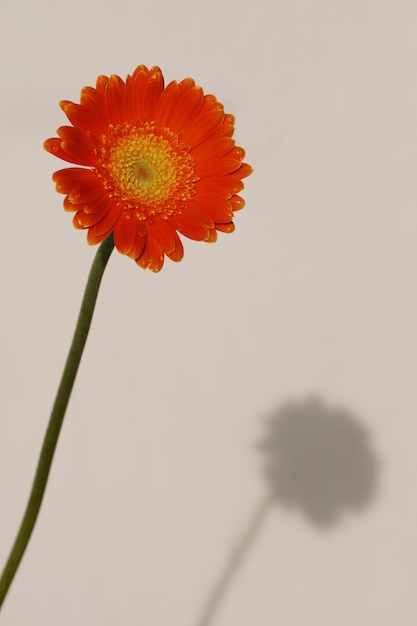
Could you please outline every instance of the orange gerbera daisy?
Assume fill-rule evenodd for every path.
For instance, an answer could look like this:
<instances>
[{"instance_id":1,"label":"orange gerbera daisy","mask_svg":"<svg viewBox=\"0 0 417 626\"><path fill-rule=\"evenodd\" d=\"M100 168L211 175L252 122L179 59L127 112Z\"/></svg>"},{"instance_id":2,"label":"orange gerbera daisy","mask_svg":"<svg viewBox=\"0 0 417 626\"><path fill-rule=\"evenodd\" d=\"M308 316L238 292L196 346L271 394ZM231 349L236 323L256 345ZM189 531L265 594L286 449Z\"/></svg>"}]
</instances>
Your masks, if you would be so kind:
<instances>
[{"instance_id":1,"label":"orange gerbera daisy","mask_svg":"<svg viewBox=\"0 0 417 626\"><path fill-rule=\"evenodd\" d=\"M224 113L224 108L213 95L205 95L191 78L171 82L165 89L162 71L156 66L149 70L141 64L125 82L117 75L98 77L96 87L82 88L80 104L64 101L59 104L73 126L62 126L57 131L59 137L46 140L45 149L64 160L80 166L61 170L52 175L58 192L65 194L64 209L75 212L73 221L75 228L88 229L87 241L91 244L97 244L113 233L116 248L136 261L138 265L156 272L162 268L165 255L176 262L183 258L183 247L178 233L195 240L214 242L218 231L230 232L234 231L233 216L235 211L244 207L244 201L238 194L244 186L241 180L252 172L252 167L242 162L245 153L233 140L234 116Z\"/></svg>"}]
</instances>

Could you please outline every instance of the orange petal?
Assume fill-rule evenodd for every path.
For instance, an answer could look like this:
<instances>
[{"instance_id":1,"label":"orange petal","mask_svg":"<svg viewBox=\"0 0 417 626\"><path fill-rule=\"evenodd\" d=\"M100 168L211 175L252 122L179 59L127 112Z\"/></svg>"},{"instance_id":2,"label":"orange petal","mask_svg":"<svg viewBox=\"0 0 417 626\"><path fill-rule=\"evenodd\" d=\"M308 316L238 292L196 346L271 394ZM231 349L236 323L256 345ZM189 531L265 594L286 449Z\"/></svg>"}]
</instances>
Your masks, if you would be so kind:
<instances>
[{"instance_id":1,"label":"orange petal","mask_svg":"<svg viewBox=\"0 0 417 626\"><path fill-rule=\"evenodd\" d=\"M213 138L201 143L190 151L190 153L196 161L209 160L222 157L231 152L235 145L234 140L228 137L218 137L213 139Z\"/></svg>"},{"instance_id":2,"label":"orange petal","mask_svg":"<svg viewBox=\"0 0 417 626\"><path fill-rule=\"evenodd\" d=\"M229 199L233 194L240 192L244 187L242 181L233 175L227 175L219 177L213 177L200 179L195 186L196 193L211 194L215 193Z\"/></svg>"},{"instance_id":3,"label":"orange petal","mask_svg":"<svg viewBox=\"0 0 417 626\"><path fill-rule=\"evenodd\" d=\"M97 179L95 174L91 170L82 168L67 168L55 172L52 177L52 178L56 185L57 192L65 194L69 194L74 187L82 185L90 185L96 182Z\"/></svg>"},{"instance_id":4,"label":"orange petal","mask_svg":"<svg viewBox=\"0 0 417 626\"><path fill-rule=\"evenodd\" d=\"M53 155L66 161L72 163L81 164L74 159L74 158L64 151L61 145L61 139L57 138L50 138L45 141L43 145L44 149Z\"/></svg>"},{"instance_id":5,"label":"orange petal","mask_svg":"<svg viewBox=\"0 0 417 626\"><path fill-rule=\"evenodd\" d=\"M125 95L125 107L127 120L133 122L135 119L135 109L133 95L133 77L130 75L128 75L126 80Z\"/></svg>"},{"instance_id":6,"label":"orange petal","mask_svg":"<svg viewBox=\"0 0 417 626\"><path fill-rule=\"evenodd\" d=\"M95 245L103 241L107 236L107 234L106 234L96 235L93 228L88 229L87 237L87 241L89 245ZM111 230L110 232L108 234L110 234Z\"/></svg>"},{"instance_id":7,"label":"orange petal","mask_svg":"<svg viewBox=\"0 0 417 626\"><path fill-rule=\"evenodd\" d=\"M238 146L235 146L231 151L228 156L232 158L235 158L241 161L242 161L246 154L244 149Z\"/></svg>"},{"instance_id":8,"label":"orange petal","mask_svg":"<svg viewBox=\"0 0 417 626\"><path fill-rule=\"evenodd\" d=\"M197 176L202 177L219 176L234 172L240 167L241 163L239 160L231 158L227 155L225 158L201 162L196 162L195 167L195 172Z\"/></svg>"},{"instance_id":9,"label":"orange petal","mask_svg":"<svg viewBox=\"0 0 417 626\"><path fill-rule=\"evenodd\" d=\"M114 243L119 252L130 256L130 253L136 242L136 218L131 211L123 211L120 216L119 220L118 220L114 230Z\"/></svg>"},{"instance_id":10,"label":"orange petal","mask_svg":"<svg viewBox=\"0 0 417 626\"><path fill-rule=\"evenodd\" d=\"M177 233L174 229L173 231L175 242L175 248L171 251L167 251L166 254L171 260L177 262L181 261L184 255L184 251L182 242Z\"/></svg>"},{"instance_id":11,"label":"orange petal","mask_svg":"<svg viewBox=\"0 0 417 626\"><path fill-rule=\"evenodd\" d=\"M164 262L164 255L157 240L152 236L152 232L148 231L145 247L142 254L136 259L136 263L145 269L149 269L155 272L159 272L163 266Z\"/></svg>"},{"instance_id":12,"label":"orange petal","mask_svg":"<svg viewBox=\"0 0 417 626\"><path fill-rule=\"evenodd\" d=\"M148 230L148 228L147 221L138 217L137 216L136 225L136 230L138 234L142 237L146 237Z\"/></svg>"},{"instance_id":13,"label":"orange petal","mask_svg":"<svg viewBox=\"0 0 417 626\"><path fill-rule=\"evenodd\" d=\"M198 202L192 201L186 203L185 208L182 214L188 219L192 219L201 226L209 229L214 227L214 223L208 210L207 211L207 206L199 205Z\"/></svg>"},{"instance_id":14,"label":"orange petal","mask_svg":"<svg viewBox=\"0 0 417 626\"><path fill-rule=\"evenodd\" d=\"M80 143L72 141L62 141L61 146L64 152L68 155L72 162L82 165L89 166L96 166L96 158L92 151L84 145Z\"/></svg>"},{"instance_id":15,"label":"orange petal","mask_svg":"<svg viewBox=\"0 0 417 626\"><path fill-rule=\"evenodd\" d=\"M103 220L106 215L105 211L101 212L88 214L81 210L76 213L73 218L73 224L75 228L80 229L90 228L94 226Z\"/></svg>"},{"instance_id":16,"label":"orange petal","mask_svg":"<svg viewBox=\"0 0 417 626\"><path fill-rule=\"evenodd\" d=\"M96 180L94 180L87 184L84 183L74 186L71 190L68 195L68 199L71 204L88 204L93 203L97 200L103 197L103 188L100 182Z\"/></svg>"},{"instance_id":17,"label":"orange petal","mask_svg":"<svg viewBox=\"0 0 417 626\"><path fill-rule=\"evenodd\" d=\"M163 91L156 105L154 113L154 121L161 126L167 126L170 117L177 104L179 96L179 88L176 81L172 81Z\"/></svg>"},{"instance_id":18,"label":"orange petal","mask_svg":"<svg viewBox=\"0 0 417 626\"><path fill-rule=\"evenodd\" d=\"M81 105L76 104L69 101L61 101L60 105L66 115L73 126L79 129L85 134L92 133L99 136L102 132L102 128L99 122L95 117L91 110Z\"/></svg>"},{"instance_id":19,"label":"orange petal","mask_svg":"<svg viewBox=\"0 0 417 626\"><path fill-rule=\"evenodd\" d=\"M217 231L219 231L227 233L231 233L235 230L235 226L233 222L230 222L226 223L216 223L216 227Z\"/></svg>"},{"instance_id":20,"label":"orange petal","mask_svg":"<svg viewBox=\"0 0 417 626\"><path fill-rule=\"evenodd\" d=\"M228 200L217 198L210 199L208 198L204 199L196 198L193 202L193 204L200 213L204 212L204 214L210 217L211 226L218 222L224 223L230 221L233 217L233 212L231 204Z\"/></svg>"},{"instance_id":21,"label":"orange petal","mask_svg":"<svg viewBox=\"0 0 417 626\"><path fill-rule=\"evenodd\" d=\"M243 163L242 163L240 168L239 169L235 174L242 178L249 176L253 171L253 169L249 164Z\"/></svg>"},{"instance_id":22,"label":"orange petal","mask_svg":"<svg viewBox=\"0 0 417 626\"><path fill-rule=\"evenodd\" d=\"M99 93L97 90L91 87L86 87L82 89L80 102L82 106L91 113L95 121L95 127L90 129L90 133L94 132L97 139L101 140L101 136L106 133L109 125L109 120L106 113L105 99L103 94Z\"/></svg>"},{"instance_id":23,"label":"orange petal","mask_svg":"<svg viewBox=\"0 0 417 626\"><path fill-rule=\"evenodd\" d=\"M78 211L80 208L81 207L73 205L69 202L68 197L69 196L66 196L63 201L64 210L70 212Z\"/></svg>"},{"instance_id":24,"label":"orange petal","mask_svg":"<svg viewBox=\"0 0 417 626\"><path fill-rule=\"evenodd\" d=\"M111 75L107 83L105 90L105 96L107 115L110 122L114 125L116 125L124 122L126 118L125 107L125 83L118 75Z\"/></svg>"},{"instance_id":25,"label":"orange petal","mask_svg":"<svg viewBox=\"0 0 417 626\"><path fill-rule=\"evenodd\" d=\"M206 102L204 102L200 112L196 119L189 127L184 129L181 135L181 139L187 144L193 147L206 140L213 135L217 129L221 126L224 118L224 113L222 105L216 102L213 103L211 101L205 106Z\"/></svg>"},{"instance_id":26,"label":"orange petal","mask_svg":"<svg viewBox=\"0 0 417 626\"><path fill-rule=\"evenodd\" d=\"M83 210L86 214L95 213L100 211L104 211L108 212L110 209L110 204L112 204L112 200L111 200L105 191L101 196L96 198L90 202L86 202L83 206Z\"/></svg>"},{"instance_id":27,"label":"orange petal","mask_svg":"<svg viewBox=\"0 0 417 626\"><path fill-rule=\"evenodd\" d=\"M244 208L245 204L245 200L241 197L237 195L234 195L230 200L231 205L234 212L235 212Z\"/></svg>"},{"instance_id":28,"label":"orange petal","mask_svg":"<svg viewBox=\"0 0 417 626\"><path fill-rule=\"evenodd\" d=\"M146 237L142 236L137 233L136 234L135 241L133 246L129 254L130 258L135 259L135 260L141 256L145 248L146 242Z\"/></svg>"},{"instance_id":29,"label":"orange petal","mask_svg":"<svg viewBox=\"0 0 417 626\"><path fill-rule=\"evenodd\" d=\"M146 121L152 121L155 109L158 101L164 89L164 79L161 70L157 67L153 67L149 72L148 83L145 98L145 110L143 119Z\"/></svg>"},{"instance_id":30,"label":"orange petal","mask_svg":"<svg viewBox=\"0 0 417 626\"><path fill-rule=\"evenodd\" d=\"M202 225L199 220L197 220L192 216L190 215L180 214L171 219L175 220L176 229L185 236L191 239L198 241L205 241L209 240L210 236L210 228Z\"/></svg>"},{"instance_id":31,"label":"orange petal","mask_svg":"<svg viewBox=\"0 0 417 626\"><path fill-rule=\"evenodd\" d=\"M202 89L194 86L194 81L189 79L190 82L186 83L186 88L184 84L187 81L182 81L179 86L181 91L181 84L186 91L180 97L178 104L169 119L169 127L172 132L178 134L185 128L189 127L195 120L203 105L204 97Z\"/></svg>"},{"instance_id":32,"label":"orange petal","mask_svg":"<svg viewBox=\"0 0 417 626\"><path fill-rule=\"evenodd\" d=\"M234 134L234 129L235 119L233 115L229 114L225 114L224 119L222 125L214 132L213 136L218 137L222 136L223 137L230 137Z\"/></svg>"},{"instance_id":33,"label":"orange petal","mask_svg":"<svg viewBox=\"0 0 417 626\"><path fill-rule=\"evenodd\" d=\"M153 237L157 240L160 247L165 253L172 252L175 250L177 243L175 235L175 231L167 220L157 216L153 225L148 227L148 233L151 233Z\"/></svg>"},{"instance_id":34,"label":"orange petal","mask_svg":"<svg viewBox=\"0 0 417 626\"><path fill-rule=\"evenodd\" d=\"M99 236L105 234L110 234L118 220L120 216L122 209L113 203L109 205L109 209L101 221L96 224L93 228L95 236Z\"/></svg>"},{"instance_id":35,"label":"orange petal","mask_svg":"<svg viewBox=\"0 0 417 626\"><path fill-rule=\"evenodd\" d=\"M146 111L145 98L148 85L148 69L144 66L139 66L133 74L131 81L129 81L129 89L127 89L126 99L128 102L128 107L133 115L133 119L144 119L145 111Z\"/></svg>"},{"instance_id":36,"label":"orange petal","mask_svg":"<svg viewBox=\"0 0 417 626\"><path fill-rule=\"evenodd\" d=\"M88 140L86 136L83 132L78 129L71 126L62 126L57 129L57 133L59 137L63 140L67 140L77 142L88 145Z\"/></svg>"},{"instance_id":37,"label":"orange petal","mask_svg":"<svg viewBox=\"0 0 417 626\"><path fill-rule=\"evenodd\" d=\"M100 95L104 97L106 89L107 84L109 80L108 76L103 75L99 75L97 78L96 83L96 90Z\"/></svg>"}]
</instances>

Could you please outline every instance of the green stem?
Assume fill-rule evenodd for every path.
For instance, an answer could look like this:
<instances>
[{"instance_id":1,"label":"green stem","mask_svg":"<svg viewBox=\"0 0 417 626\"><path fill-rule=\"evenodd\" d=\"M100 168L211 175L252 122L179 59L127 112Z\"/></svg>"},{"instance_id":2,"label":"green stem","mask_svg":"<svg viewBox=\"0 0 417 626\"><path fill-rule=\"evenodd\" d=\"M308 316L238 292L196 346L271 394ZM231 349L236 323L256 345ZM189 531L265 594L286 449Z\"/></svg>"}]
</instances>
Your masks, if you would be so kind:
<instances>
[{"instance_id":1,"label":"green stem","mask_svg":"<svg viewBox=\"0 0 417 626\"><path fill-rule=\"evenodd\" d=\"M73 338L44 439L32 488L23 519L9 557L0 580L0 608L12 582L29 541L39 513L60 431L88 334L102 277L107 263L114 246L113 237L111 234L100 246L94 259L87 282Z\"/></svg>"}]
</instances>

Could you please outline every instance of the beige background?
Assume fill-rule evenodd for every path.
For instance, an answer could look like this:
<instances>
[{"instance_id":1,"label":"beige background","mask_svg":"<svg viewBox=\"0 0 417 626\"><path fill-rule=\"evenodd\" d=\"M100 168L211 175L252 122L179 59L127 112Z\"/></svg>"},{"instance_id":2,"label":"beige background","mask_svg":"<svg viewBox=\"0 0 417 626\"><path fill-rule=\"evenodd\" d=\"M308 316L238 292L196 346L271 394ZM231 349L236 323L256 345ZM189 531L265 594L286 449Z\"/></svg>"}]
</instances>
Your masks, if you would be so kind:
<instances>
[{"instance_id":1,"label":"beige background","mask_svg":"<svg viewBox=\"0 0 417 626\"><path fill-rule=\"evenodd\" d=\"M184 262L167 264L159 276L141 270L131 261L115 253L106 272L91 335L63 430L42 512L32 542L1 615L4 626L138 625L213 626L413 626L417 625L416 362L416 271L417 7L415 0L173 1L1 0L2 93L1 162L1 347L2 381L0 434L0 559L3 563L21 516L93 254L82 233L74 230L50 179L60 162L42 151L42 142L66 121L57 104L60 99L78 100L80 88L101 73L125 76L140 63L161 65L167 80L191 75L238 117L236 137L256 171L247 181L246 209L236 216L236 232L212 246L186 241Z\"/></svg>"}]
</instances>

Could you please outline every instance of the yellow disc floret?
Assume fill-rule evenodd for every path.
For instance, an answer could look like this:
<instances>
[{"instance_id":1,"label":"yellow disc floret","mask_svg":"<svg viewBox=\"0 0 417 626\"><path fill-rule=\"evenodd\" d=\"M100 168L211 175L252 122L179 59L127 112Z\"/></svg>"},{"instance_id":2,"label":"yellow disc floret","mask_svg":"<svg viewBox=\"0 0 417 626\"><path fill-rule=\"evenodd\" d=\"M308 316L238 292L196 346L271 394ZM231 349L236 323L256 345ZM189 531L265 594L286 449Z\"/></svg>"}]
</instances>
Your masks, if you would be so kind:
<instances>
[{"instance_id":1,"label":"yellow disc floret","mask_svg":"<svg viewBox=\"0 0 417 626\"><path fill-rule=\"evenodd\" d=\"M138 125L126 124L110 128L109 134L103 138L103 145L98 155L98 173L111 197L124 209L135 209L138 217L143 219L159 213L170 215L181 210L183 202L191 199L196 178L194 174L194 160L189 153L189 147L179 141L178 136L166 128L161 128L152 122L145 122Z\"/></svg>"}]
</instances>

